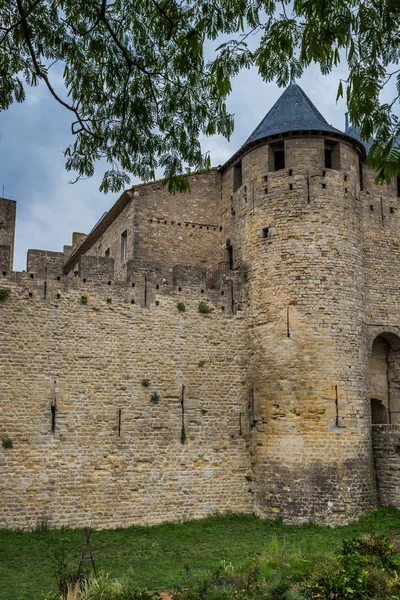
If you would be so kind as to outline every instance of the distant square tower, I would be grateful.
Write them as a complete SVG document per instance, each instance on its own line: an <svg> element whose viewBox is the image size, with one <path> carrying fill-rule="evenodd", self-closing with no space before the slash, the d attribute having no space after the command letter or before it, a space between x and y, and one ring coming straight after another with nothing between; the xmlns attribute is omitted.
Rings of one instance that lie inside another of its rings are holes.
<svg viewBox="0 0 400 600"><path fill-rule="evenodd" d="M16 202L5 198L0 198L0 267L2 270L11 271L13 268L14 244L15 230L16 208Z"/></svg>

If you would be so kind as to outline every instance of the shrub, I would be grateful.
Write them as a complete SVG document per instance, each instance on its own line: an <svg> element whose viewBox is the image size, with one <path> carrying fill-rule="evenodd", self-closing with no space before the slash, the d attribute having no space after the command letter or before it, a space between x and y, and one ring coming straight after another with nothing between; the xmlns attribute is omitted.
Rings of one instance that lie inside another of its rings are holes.
<svg viewBox="0 0 400 600"><path fill-rule="evenodd" d="M2 302L6 300L10 295L10 291L7 289L0 289L0 302Z"/></svg>
<svg viewBox="0 0 400 600"><path fill-rule="evenodd" d="M184 302L179 302L178 301L177 306L178 311L183 312L185 312L186 308Z"/></svg>
<svg viewBox="0 0 400 600"><path fill-rule="evenodd" d="M12 449L13 447L13 443L11 439L7 437L2 439L2 447L5 449Z"/></svg>
<svg viewBox="0 0 400 600"><path fill-rule="evenodd" d="M127 579L120 580L116 579L111 579L108 574L100 574L96 576L89 577L86 582L80 585L81 595L75 600L147 600L151 598L155 599L160 597L157 593L153 594L137 588Z"/></svg>
<svg viewBox="0 0 400 600"><path fill-rule="evenodd" d="M198 363L198 367L202 368L202 366L203 368L206 362L205 360L200 360Z"/></svg>
<svg viewBox="0 0 400 600"><path fill-rule="evenodd" d="M151 397L150 399L153 404L158 404L158 403L160 399L159 394L158 396L157 392L154 392Z"/></svg>
<svg viewBox="0 0 400 600"><path fill-rule="evenodd" d="M87 305L88 301L88 297L85 295L81 296L80 304L81 303L83 305Z"/></svg>
<svg viewBox="0 0 400 600"><path fill-rule="evenodd" d="M202 301L201 301L198 306L198 310L200 313L207 314L211 312L212 312L212 307L211 307Z"/></svg>
<svg viewBox="0 0 400 600"><path fill-rule="evenodd" d="M341 553L344 563L348 559L352 560L355 555L368 556L377 558L384 568L394 569L396 565L393 559L394 545L383 535L375 533L371 535L364 535L348 540L343 541Z"/></svg>
<svg viewBox="0 0 400 600"><path fill-rule="evenodd" d="M336 562L326 565L321 570L314 573L309 582L302 587L310 598L318 598L322 600L329 600L336 598L343 600L386 600L398 598L398 579L395 569L395 563L393 557L393 545L385 536L378 534L366 535L343 541L341 552L338 556Z"/></svg>
<svg viewBox="0 0 400 600"><path fill-rule="evenodd" d="M141 381L141 385L146 388L150 386L150 380L148 379L142 379Z"/></svg>

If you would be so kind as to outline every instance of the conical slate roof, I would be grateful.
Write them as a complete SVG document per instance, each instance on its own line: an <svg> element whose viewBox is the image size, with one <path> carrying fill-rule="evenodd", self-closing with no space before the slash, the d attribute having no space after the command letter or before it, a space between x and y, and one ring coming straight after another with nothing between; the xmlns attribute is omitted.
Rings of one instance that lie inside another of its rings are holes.
<svg viewBox="0 0 400 600"><path fill-rule="evenodd" d="M372 145L374 140L372 137L367 141L362 140L361 138L361 134L360 129L358 126L354 126L350 125L349 127L346 127L345 133L350 136L358 140L365 148L367 153L368 153Z"/></svg>
<svg viewBox="0 0 400 600"><path fill-rule="evenodd" d="M246 141L244 146L255 141L272 135L291 132L292 131L308 131L313 130L326 132L343 133L328 124L328 123L300 87L293 80L264 118Z"/></svg>

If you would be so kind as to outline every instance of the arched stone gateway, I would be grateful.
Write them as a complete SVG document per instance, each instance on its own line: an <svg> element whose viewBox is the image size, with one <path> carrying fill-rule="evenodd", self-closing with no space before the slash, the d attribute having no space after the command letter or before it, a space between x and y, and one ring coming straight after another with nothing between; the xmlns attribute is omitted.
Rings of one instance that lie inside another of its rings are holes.
<svg viewBox="0 0 400 600"><path fill-rule="evenodd" d="M400 423L400 338L395 334L388 332L383 332L376 337L373 342L369 365L370 396L371 406L371 419L372 425L385 424L395 424Z"/></svg>
<svg viewBox="0 0 400 600"><path fill-rule="evenodd" d="M380 504L400 507L400 337L390 332L381 332L373 341L369 365L371 414L373 451L378 495Z"/></svg>

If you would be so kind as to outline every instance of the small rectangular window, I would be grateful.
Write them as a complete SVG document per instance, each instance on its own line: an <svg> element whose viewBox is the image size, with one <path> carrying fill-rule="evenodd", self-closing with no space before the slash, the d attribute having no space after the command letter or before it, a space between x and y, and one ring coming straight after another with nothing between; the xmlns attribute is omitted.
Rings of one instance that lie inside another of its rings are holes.
<svg viewBox="0 0 400 600"><path fill-rule="evenodd" d="M127 234L127 230L126 230L122 233L121 238L121 261L122 263L126 262L128 253Z"/></svg>
<svg viewBox="0 0 400 600"><path fill-rule="evenodd" d="M285 168L285 155L284 148L278 147L280 148L274 149L273 148L274 160L274 170L277 171L281 170Z"/></svg>
<svg viewBox="0 0 400 600"><path fill-rule="evenodd" d="M341 166L340 165L340 144L333 142L325 140L324 143L325 167L331 169L340 170Z"/></svg>
<svg viewBox="0 0 400 600"><path fill-rule="evenodd" d="M110 248L108 248L105 252L104 256L106 257L110 257Z"/></svg>
<svg viewBox="0 0 400 600"><path fill-rule="evenodd" d="M233 167L233 191L235 192L242 184L242 165L241 161Z"/></svg>
<svg viewBox="0 0 400 600"><path fill-rule="evenodd" d="M270 228L268 227L266 227L262 229L262 238L266 238L270 237Z"/></svg>
<svg viewBox="0 0 400 600"><path fill-rule="evenodd" d="M328 148L325 148L325 167L331 169L332 167L332 149Z"/></svg>

